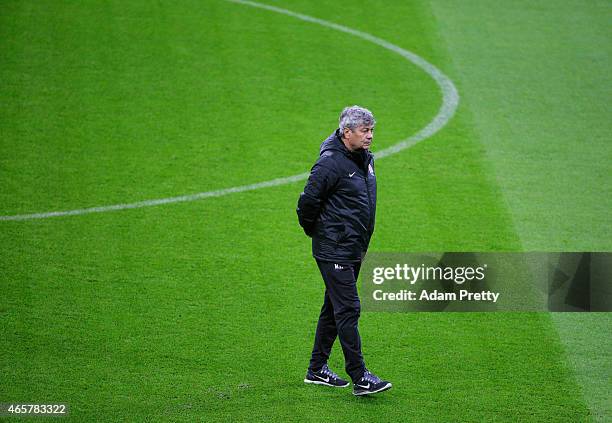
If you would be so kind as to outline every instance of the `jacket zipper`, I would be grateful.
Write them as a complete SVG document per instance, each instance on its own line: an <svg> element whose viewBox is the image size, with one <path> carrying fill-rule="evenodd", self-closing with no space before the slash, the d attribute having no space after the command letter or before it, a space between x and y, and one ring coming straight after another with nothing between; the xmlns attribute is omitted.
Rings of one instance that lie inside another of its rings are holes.
<svg viewBox="0 0 612 423"><path fill-rule="evenodd" d="M371 159L369 157L365 168L365 177L366 189L368 200L368 206L369 206L368 210L369 214L368 223L368 233L371 229L372 224L372 208L371 197L369 189L368 176L369 172L368 172Z"/></svg>

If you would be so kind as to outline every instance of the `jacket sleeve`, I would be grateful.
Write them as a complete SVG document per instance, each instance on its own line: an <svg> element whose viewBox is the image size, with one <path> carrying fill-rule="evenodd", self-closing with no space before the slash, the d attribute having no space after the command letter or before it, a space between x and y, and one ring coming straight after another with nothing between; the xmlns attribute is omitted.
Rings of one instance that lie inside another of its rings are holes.
<svg viewBox="0 0 612 423"><path fill-rule="evenodd" d="M297 206L298 221L304 231L308 236L312 237L316 221L319 216L322 207L338 180L338 178L332 158L324 155L315 164L311 170L309 177L303 192L300 195Z"/></svg>

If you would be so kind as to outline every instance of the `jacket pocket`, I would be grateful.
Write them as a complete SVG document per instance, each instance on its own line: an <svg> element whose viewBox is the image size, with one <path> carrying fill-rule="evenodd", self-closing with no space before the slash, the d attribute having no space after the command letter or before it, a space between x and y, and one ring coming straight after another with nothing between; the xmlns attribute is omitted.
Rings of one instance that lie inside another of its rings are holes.
<svg viewBox="0 0 612 423"><path fill-rule="evenodd" d="M338 244L339 244L346 240L348 235L346 230L346 226L344 223L337 225L335 225L331 228L334 232L333 240Z"/></svg>

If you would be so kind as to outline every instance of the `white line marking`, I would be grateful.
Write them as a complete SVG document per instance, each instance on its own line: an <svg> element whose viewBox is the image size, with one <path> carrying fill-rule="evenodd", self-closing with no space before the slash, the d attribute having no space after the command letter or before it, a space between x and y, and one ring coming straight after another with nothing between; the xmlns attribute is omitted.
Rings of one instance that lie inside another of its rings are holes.
<svg viewBox="0 0 612 423"><path fill-rule="evenodd" d="M377 159L392 155L412 146L438 132L453 116L458 106L459 96L456 88L450 79L434 66L419 56L384 40L370 34L320 19L273 6L244 0L225 0L230 2L268 10L350 34L373 43L398 54L422 69L433 78L438 85L443 95L442 104L437 114L429 124L413 135L387 148L374 153ZM300 174L257 183L188 195L142 201L138 202L95 207L72 210L16 215L0 216L0 221L16 221L78 215L147 207L182 202L194 201L206 198L223 196L231 194L287 184L306 179L310 172Z"/></svg>

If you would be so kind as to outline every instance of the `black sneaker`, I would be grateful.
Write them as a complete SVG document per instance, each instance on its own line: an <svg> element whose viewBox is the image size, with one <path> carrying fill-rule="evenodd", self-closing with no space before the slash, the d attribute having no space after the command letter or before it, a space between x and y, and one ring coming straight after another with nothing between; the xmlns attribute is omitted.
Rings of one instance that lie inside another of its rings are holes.
<svg viewBox="0 0 612 423"><path fill-rule="evenodd" d="M366 369L361 379L354 383L353 394L357 396L360 396L378 393L389 389L393 386L390 382L382 380L373 374Z"/></svg>
<svg viewBox="0 0 612 423"><path fill-rule="evenodd" d="M304 380L305 383L314 384L324 385L334 387L339 387L343 388L349 386L349 382L338 377L338 375L329 369L326 363L319 371L315 372L308 370L306 376Z"/></svg>

